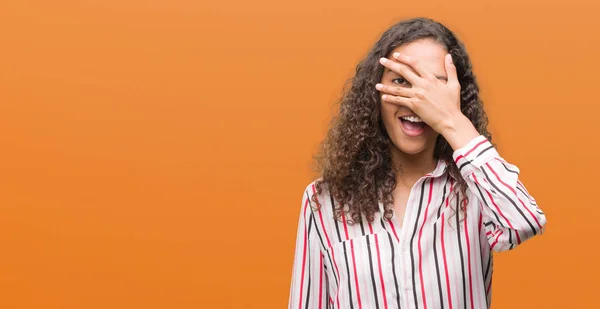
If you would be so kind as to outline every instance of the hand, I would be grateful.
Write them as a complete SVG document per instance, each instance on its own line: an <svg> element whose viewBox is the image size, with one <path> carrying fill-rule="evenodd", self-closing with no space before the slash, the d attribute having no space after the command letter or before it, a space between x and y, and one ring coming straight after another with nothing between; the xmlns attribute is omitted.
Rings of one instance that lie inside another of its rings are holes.
<svg viewBox="0 0 600 309"><path fill-rule="evenodd" d="M394 59L400 62L385 58L380 58L380 63L401 76L413 85L411 88L400 86L385 85L379 84L375 87L384 94L382 98L385 102L406 106L422 119L427 124L440 134L449 126L451 121L459 116L463 116L460 110L460 85L457 76L456 69L452 62L450 54L447 55L445 61L445 67L447 75L447 83L441 81L429 71L425 69L421 63L416 59L399 53L394 53Z"/></svg>
<svg viewBox="0 0 600 309"><path fill-rule="evenodd" d="M454 150L462 147L480 134L468 118L461 113L460 106L460 84L457 77L456 69L449 54L446 55L445 66L447 77L447 82L443 83L433 74L422 66L416 59L394 52L394 58L400 62L381 57L380 62L386 67L400 75L412 84L412 88L377 84L376 88L383 93L382 99L387 102L408 107L427 124L444 137ZM415 70L418 75L410 69Z"/></svg>

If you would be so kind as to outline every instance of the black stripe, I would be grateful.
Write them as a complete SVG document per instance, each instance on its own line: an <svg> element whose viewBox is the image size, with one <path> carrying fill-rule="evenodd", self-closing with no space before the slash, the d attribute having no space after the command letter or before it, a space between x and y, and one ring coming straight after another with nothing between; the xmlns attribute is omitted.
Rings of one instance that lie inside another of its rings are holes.
<svg viewBox="0 0 600 309"><path fill-rule="evenodd" d="M313 226L313 222L310 218L308 221L309 221L308 231L307 233L308 237L306 238L310 239L310 236L311 230ZM312 217L313 216L312 212L310 216Z"/></svg>
<svg viewBox="0 0 600 309"><path fill-rule="evenodd" d="M336 275L335 269L334 268L333 259L332 259L330 250L324 250L327 252L327 256L329 260L332 270L333 275L334 273L334 279L336 280L336 284L339 284L339 281ZM315 221L315 231L316 231L319 238L322 246L324 247L322 248L328 248L324 246L324 243L321 235L317 226L315 217L313 212L311 215L312 220Z"/></svg>
<svg viewBox="0 0 600 309"><path fill-rule="evenodd" d="M459 166L459 171L461 171L463 167L471 163L473 163L465 158L467 157L463 158L465 159L465 162Z"/></svg>
<svg viewBox="0 0 600 309"><path fill-rule="evenodd" d="M315 215L312 207L310 207L311 211L311 215L310 219L314 221L315 231L316 231L321 244L323 250L327 252L327 256L329 260L330 264L332 268L332 272L334 275L334 280L336 280L336 284L340 285L339 284L339 278L336 277L336 273L334 267L333 261L331 255L330 250L327 250L327 246L325 246L323 239L320 232L319 231L318 225L316 221ZM309 197L309 206L311 206L311 202ZM308 192L307 190L307 194L308 196Z"/></svg>
<svg viewBox="0 0 600 309"><path fill-rule="evenodd" d="M531 203L530 196L524 192L521 188L520 189L518 184L517 183L516 189L520 191L527 199L529 203L530 205ZM511 170L502 162L501 162L505 169L508 171L516 174L519 175L519 173L515 171ZM512 244L511 245L510 249L512 249L517 245ZM518 237L519 235L519 234L517 230L514 230Z"/></svg>
<svg viewBox="0 0 600 309"><path fill-rule="evenodd" d="M494 148L494 146L492 145L484 149L476 155L476 158L478 158L484 153L489 150Z"/></svg>
<svg viewBox="0 0 600 309"><path fill-rule="evenodd" d="M522 189L517 186L517 190L518 190L524 195L529 198L528 194L525 193Z"/></svg>
<svg viewBox="0 0 600 309"><path fill-rule="evenodd" d="M486 272L486 277L490 268L492 252L489 252L489 257L488 264ZM487 307L485 308L489 308L490 307L490 303L489 303L487 295L486 295L485 299ZM485 283L487 279L484 276L484 289L486 288L486 284Z"/></svg>
<svg viewBox="0 0 600 309"><path fill-rule="evenodd" d="M479 157L484 153L489 150L494 148L494 146L493 145L486 148L480 152L475 156L475 159ZM462 170L463 167L473 162L469 160L464 156L463 157L465 161L465 162L459 166L459 171Z"/></svg>
<svg viewBox="0 0 600 309"><path fill-rule="evenodd" d="M379 308L378 301L378 294L377 292L373 266L371 248L369 239L369 235L365 235L365 233L363 224L362 219L360 223L363 236L367 237L366 238L367 244L367 249L369 256L369 261L371 277L372 281L373 293L375 301L376 307L377 308Z"/></svg>
<svg viewBox="0 0 600 309"><path fill-rule="evenodd" d="M488 262L486 268L486 270L484 276L484 284L486 280L487 282L489 272L491 267L490 268L492 256L492 252L489 252L488 257Z"/></svg>
<svg viewBox="0 0 600 309"><path fill-rule="evenodd" d="M326 293L325 297L326 299L325 298L326 307L324 308L328 309L330 308L330 304L329 295L330 294ZM326 288L328 292L329 290L328 285L327 283L327 287Z"/></svg>
<svg viewBox="0 0 600 309"><path fill-rule="evenodd" d="M509 227L506 225L502 224L498 215L493 209L486 201L484 196L481 190L480 191L480 186L476 183L475 182L475 187L476 187L485 205L490 209L492 209L492 213L493 213L495 217L497 222L499 223L499 225L505 228L509 231L508 233L509 237L509 243L512 243L512 233L510 233L510 231ZM493 222L490 223L494 225L494 230L498 228ZM487 222L486 225L487 226L488 226ZM507 223L508 225L508 220Z"/></svg>
<svg viewBox="0 0 600 309"><path fill-rule="evenodd" d="M330 305L329 297L330 299L329 292L329 278L327 274L328 273L324 273L325 288L325 292L323 296L325 297L326 309L328 309Z"/></svg>
<svg viewBox="0 0 600 309"><path fill-rule="evenodd" d="M312 270L311 272L311 267L310 248L312 246L308 246L308 278L307 293L306 298L305 309L307 309L309 308L309 304L311 293L311 277Z"/></svg>
<svg viewBox="0 0 600 309"><path fill-rule="evenodd" d="M441 278L440 273L438 260L437 249L437 220L434 224L433 229L433 247L435 264L436 268L436 272L438 284L438 289L440 300L441 308L443 309L444 307ZM447 180L445 186L444 184L443 193L440 206L438 209L437 215L438 219L440 216L441 210L443 206L446 192L446 190Z"/></svg>
<svg viewBox="0 0 600 309"><path fill-rule="evenodd" d="M311 252L311 247L312 246L308 245L308 265L308 271L309 269L308 276L308 283L306 300L306 304L305 309L308 309L309 299L310 301L310 295L311 277L311 260L310 256ZM310 243L310 232L312 228L313 222L313 221L309 219L308 236L309 234L308 240ZM311 212L311 216L312 218L312 214Z"/></svg>
<svg viewBox="0 0 600 309"><path fill-rule="evenodd" d="M519 172L509 169L505 164L505 163L500 161L503 167L509 172L519 175Z"/></svg>
<svg viewBox="0 0 600 309"><path fill-rule="evenodd" d="M382 226L387 232L390 246L391 254L391 260L392 270L395 286L396 294L397 308L399 309L401 308L400 301L400 293L399 289L398 284L395 267L396 262L395 259L395 251L392 237L390 233L385 227L385 225L382 218L380 220ZM391 221L390 224L392 224Z"/></svg>
<svg viewBox="0 0 600 309"><path fill-rule="evenodd" d="M417 229L423 202L425 185L427 181L423 181L421 188L421 192L419 206L417 216L417 220L415 221L415 225L412 236L410 242L411 271L412 275L413 292L414 302L415 308L419 308L418 303L417 295L415 267L413 247L413 244Z"/></svg>
<svg viewBox="0 0 600 309"><path fill-rule="evenodd" d="M462 281L463 289L462 287L463 295L463 300L464 308L467 308L466 285L466 279L464 261L462 245L460 230L460 224L459 220L460 212L460 202L458 198L457 197L456 210L456 214L457 234L458 244L460 255L461 264L462 276ZM464 218L465 221L468 218Z"/></svg>
<svg viewBox="0 0 600 309"><path fill-rule="evenodd" d="M339 228L339 224L338 220L334 220L335 222L336 230L338 237L339 242L341 243L342 241L340 232ZM331 203L332 209L332 211L335 211L334 206L334 202L333 197L330 196Z"/></svg>
<svg viewBox="0 0 600 309"><path fill-rule="evenodd" d="M324 251L328 248L327 247L324 243L323 239L320 232L319 231L318 225L315 218L314 210L313 210L311 201L307 190L306 195L307 193L307 198L309 202L309 207L311 211L311 220L314 220L314 226L321 243L321 245Z"/></svg>
<svg viewBox="0 0 600 309"><path fill-rule="evenodd" d="M484 241L489 244L487 240L486 230L487 229L483 228L479 230L479 241L480 251L479 249L480 255L480 261L482 269L482 275L484 272L484 268L483 264L484 260L483 255L483 248L481 248L482 244L481 243L482 240L481 239L482 235L484 237ZM486 299L486 308L489 308L489 306L487 306L487 297ZM485 276L484 278L484 290L485 288ZM490 252L488 252L488 254L493 254ZM482 218L479 219L482 220Z"/></svg>
<svg viewBox="0 0 600 309"><path fill-rule="evenodd" d="M493 281L490 281L490 286L489 293L490 294L486 293L486 297L489 297L489 304L491 307L492 299L492 290L491 286L492 282ZM494 271L492 267L491 273L490 271L490 276L493 276ZM491 280L491 277L490 279Z"/></svg>
<svg viewBox="0 0 600 309"><path fill-rule="evenodd" d="M496 219L496 221L499 225L503 227L508 228L508 226L504 224L500 221L500 217L498 215L488 203L485 198L480 188L480 185L476 183L475 182L475 186L477 189L481 198L481 201L485 204L487 208L491 209ZM495 229L497 228L495 223L491 221L488 223L484 223L487 227L489 224L493 224Z"/></svg>
<svg viewBox="0 0 600 309"><path fill-rule="evenodd" d="M343 242L344 256L346 267L348 282L349 300L350 308L353 309L352 287L351 284L350 276L350 272L348 258L346 244L346 242ZM335 224L338 237L339 241L342 242L339 226L339 224L338 220L335 220ZM332 210L334 210L334 201L332 196L330 196L331 203L332 207Z"/></svg>
<svg viewBox="0 0 600 309"><path fill-rule="evenodd" d="M533 233L533 235L537 235L537 231L536 230L532 224L527 218L523 212L513 200L502 190L496 186L482 166L481 170L485 175L489 183L509 201L511 202L516 209L521 215L523 217L530 227Z"/></svg>

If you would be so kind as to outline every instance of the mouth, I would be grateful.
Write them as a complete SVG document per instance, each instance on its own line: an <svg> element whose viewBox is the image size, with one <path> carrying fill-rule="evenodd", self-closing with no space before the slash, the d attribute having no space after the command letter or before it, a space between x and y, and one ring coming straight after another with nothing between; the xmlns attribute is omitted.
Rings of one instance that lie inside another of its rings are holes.
<svg viewBox="0 0 600 309"><path fill-rule="evenodd" d="M407 116L398 117L399 122L402 129L405 134L412 137L417 137L423 134L428 126L428 125L417 116L415 115L411 115Z"/></svg>

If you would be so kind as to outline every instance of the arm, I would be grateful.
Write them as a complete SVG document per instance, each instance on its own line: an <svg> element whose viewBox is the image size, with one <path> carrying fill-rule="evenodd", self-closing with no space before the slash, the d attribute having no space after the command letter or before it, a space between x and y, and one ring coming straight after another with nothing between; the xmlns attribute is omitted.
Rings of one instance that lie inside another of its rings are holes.
<svg viewBox="0 0 600 309"><path fill-rule="evenodd" d="M405 65L383 58L379 59L382 65L406 78L412 84L411 88L391 86L379 84L374 87L384 93L381 100L406 107L413 111L434 130L442 135L454 150L453 156L468 187L480 200L483 214L486 220L486 226L491 228L494 238L489 238L491 247L496 251L511 249L526 239L541 233L546 223L546 218L522 185L518 180L519 171L516 166L503 161L489 141L481 136L470 120L461 112L461 88L451 54L446 54L445 67L448 76L445 84L438 79L416 59L402 54L394 53L394 58ZM411 71L409 67L413 68L418 75Z"/></svg>
<svg viewBox="0 0 600 309"><path fill-rule="evenodd" d="M484 136L479 135L454 152L453 157L459 169L469 188L479 201L491 249L498 252L512 249L524 241L535 235L543 233L546 222L546 217L536 203L534 199L519 180L520 171L517 166L503 160L490 142Z"/></svg>
<svg viewBox="0 0 600 309"><path fill-rule="evenodd" d="M315 222L313 213L311 207L308 190L306 190L302 202L302 206L297 230L296 243L288 307L290 309L318 308L325 307L329 298L327 277L324 268L325 264L324 259L317 236L315 232Z"/></svg>

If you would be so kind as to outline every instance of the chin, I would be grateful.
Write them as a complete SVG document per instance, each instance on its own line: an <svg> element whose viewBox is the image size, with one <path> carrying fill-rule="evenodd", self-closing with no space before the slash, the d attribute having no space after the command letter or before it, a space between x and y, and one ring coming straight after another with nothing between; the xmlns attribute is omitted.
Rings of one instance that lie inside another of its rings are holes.
<svg viewBox="0 0 600 309"><path fill-rule="evenodd" d="M397 139L391 140L396 149L405 154L412 155L416 155L425 151L430 147L434 146L428 144L428 139L423 137L424 138L412 139Z"/></svg>
<svg viewBox="0 0 600 309"><path fill-rule="evenodd" d="M415 155L423 152L427 149L427 145L417 145L411 144L407 145L403 143L399 145L396 143L394 143L395 147L401 152L410 155Z"/></svg>

